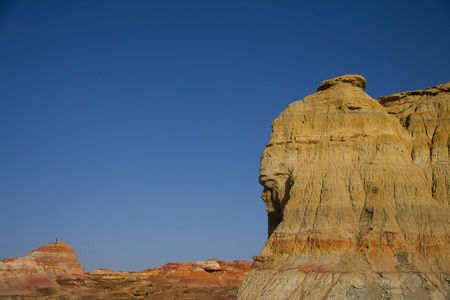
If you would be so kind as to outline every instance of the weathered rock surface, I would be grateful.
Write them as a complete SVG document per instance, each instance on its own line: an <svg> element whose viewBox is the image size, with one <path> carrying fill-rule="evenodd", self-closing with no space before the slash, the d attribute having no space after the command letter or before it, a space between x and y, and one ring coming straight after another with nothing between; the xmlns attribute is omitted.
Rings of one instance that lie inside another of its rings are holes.
<svg viewBox="0 0 450 300"><path fill-rule="evenodd" d="M0 262L0 295L11 294L24 294L33 292L38 288L46 288L58 286L56 280L59 279L85 278L84 269L79 263L73 250L68 244L61 242L55 242L43 246L37 249L30 251L26 256L17 258L6 258Z"/></svg>
<svg viewBox="0 0 450 300"><path fill-rule="evenodd" d="M366 83L362 76L347 75L322 82L318 92L288 106L273 123L272 139L261 157L260 182L264 187L262 197L267 207L269 237L261 255L256 257L252 268L238 292L239 299L449 299L450 261L449 123L450 83L425 90L397 94L374 100L363 91Z"/></svg>
<svg viewBox="0 0 450 300"><path fill-rule="evenodd" d="M53 242L45 245L37 249L31 251L25 256L34 258L37 264L48 273L50 273L57 278L85 278L84 269L79 262L73 249L67 243L61 242Z"/></svg>

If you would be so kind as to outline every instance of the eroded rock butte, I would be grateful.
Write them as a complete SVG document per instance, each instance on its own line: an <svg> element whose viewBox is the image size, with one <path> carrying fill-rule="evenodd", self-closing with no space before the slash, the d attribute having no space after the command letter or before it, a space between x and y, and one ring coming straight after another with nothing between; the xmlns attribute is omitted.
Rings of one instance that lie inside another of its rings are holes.
<svg viewBox="0 0 450 300"><path fill-rule="evenodd" d="M67 244L63 242L50 243L31 251L25 257L11 258L6 258L0 262L0 295L11 295L26 294L34 292L38 289L47 288L52 288L58 286L56 280L63 279L85 279L84 269L79 262L72 248Z"/></svg>
<svg viewBox="0 0 450 300"><path fill-rule="evenodd" d="M423 90L396 94L374 100L364 92L366 81L361 75L347 75L322 82L317 93L289 105L272 124L273 129L270 142L262 155L259 181L264 187L262 197L267 207L268 217L268 240L260 256L255 257L254 265L239 290L237 299L449 299L450 265L450 213L449 122L450 83Z"/></svg>

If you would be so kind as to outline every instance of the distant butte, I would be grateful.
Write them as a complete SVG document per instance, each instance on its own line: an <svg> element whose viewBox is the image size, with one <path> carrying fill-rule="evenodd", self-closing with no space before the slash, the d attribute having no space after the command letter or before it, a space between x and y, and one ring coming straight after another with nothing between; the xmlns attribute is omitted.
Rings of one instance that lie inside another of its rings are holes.
<svg viewBox="0 0 450 300"><path fill-rule="evenodd" d="M450 95L450 83L436 86L428 89L391 95L375 100L365 93L366 80L360 75L346 75L322 82L316 93L289 105L273 122L271 139L262 155L259 181L265 187L262 196L268 212L268 240L238 292L237 299L412 299L450 299L450 167L449 163Z"/></svg>
<svg viewBox="0 0 450 300"><path fill-rule="evenodd" d="M63 242L53 242L45 245L37 249L30 251L26 256L17 258L6 258L0 262L0 295L23 294L34 292L38 289L58 287L56 280L65 279L85 279L84 269L79 262L72 248L67 244Z"/></svg>

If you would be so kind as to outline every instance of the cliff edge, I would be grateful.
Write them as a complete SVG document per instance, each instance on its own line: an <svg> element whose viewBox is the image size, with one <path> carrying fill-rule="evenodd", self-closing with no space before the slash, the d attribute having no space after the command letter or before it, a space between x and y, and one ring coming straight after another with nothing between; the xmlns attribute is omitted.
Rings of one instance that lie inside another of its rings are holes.
<svg viewBox="0 0 450 300"><path fill-rule="evenodd" d="M256 257L252 268L239 291L236 299L450 299L450 213L449 122L450 83L419 91L407 92L374 99L364 92L366 81L361 75L346 75L322 82L316 93L289 105L273 123L271 139L262 156L259 181L264 187L262 197L267 207L269 236L261 255Z"/></svg>

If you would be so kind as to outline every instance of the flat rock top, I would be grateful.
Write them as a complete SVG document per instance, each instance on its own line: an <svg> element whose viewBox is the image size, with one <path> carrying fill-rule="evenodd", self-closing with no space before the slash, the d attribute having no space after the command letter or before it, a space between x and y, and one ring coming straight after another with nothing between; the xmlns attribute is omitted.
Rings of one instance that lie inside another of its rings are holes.
<svg viewBox="0 0 450 300"><path fill-rule="evenodd" d="M366 82L365 78L359 75L345 75L334 78L325 81L320 84L317 91L322 91L337 85L345 84L353 86L360 88L364 90L366 86Z"/></svg>

